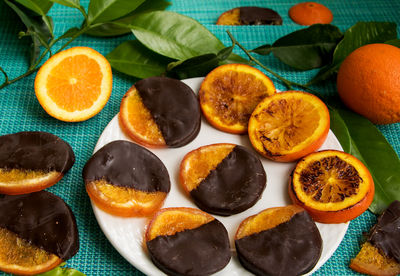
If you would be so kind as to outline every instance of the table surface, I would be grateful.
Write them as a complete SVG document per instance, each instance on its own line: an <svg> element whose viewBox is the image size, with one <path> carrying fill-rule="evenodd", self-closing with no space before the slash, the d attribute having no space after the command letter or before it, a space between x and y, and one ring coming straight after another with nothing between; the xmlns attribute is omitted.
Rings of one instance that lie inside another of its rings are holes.
<svg viewBox="0 0 400 276"><path fill-rule="evenodd" d="M87 121L78 123L65 123L48 116L38 103L34 94L34 74L0 91L0 135L24 131L45 131L53 133L70 143L76 155L76 163L68 174L58 183L47 190L59 195L70 205L76 217L80 236L80 251L67 262L67 266L75 268L88 275L143 275L121 257L108 241L98 226L92 211L89 199L86 193L81 175L82 168L91 155L98 138L108 123L118 112L122 96L137 79L113 71L113 89L112 96L103 110L93 118ZM219 0L209 1L187 0L171 0L172 5L168 9L191 17L197 20L218 37L226 46L231 44L226 32L227 28L247 48L251 49L264 44L272 43L279 37L304 27L295 24L288 16L288 9L299 1L277 0ZM391 21L400 25L400 1L388 0L332 0L328 1L318 1L329 7L335 16L332 23L344 31L358 21ZM28 39L18 39L17 34L25 28L1 0L0 5L0 64L9 74L10 78L20 75L27 69ZM350 223L347 233L335 253L314 275L349 275L356 274L347 267L351 259L357 254L362 236L376 221L376 217L368 211ZM283 17L283 26L216 26L215 22L222 12L238 6L259 6L273 8ZM53 18L55 26L55 35L59 36L71 27L80 25L82 21L81 15L76 10L55 4L48 14ZM134 38L132 34L115 38L97 38L81 36L69 46L90 46L105 55L122 42ZM317 71L298 72L283 64L273 57L269 56L260 58L262 62L286 77L297 82L306 83ZM378 127L398 154L400 154L400 123ZM323 93L330 94L336 93L335 81L330 81L316 88ZM285 89L276 79L272 78L278 89ZM87 7L88 1L81 0L82 4ZM243 55L239 49L235 49L236 53Z"/></svg>

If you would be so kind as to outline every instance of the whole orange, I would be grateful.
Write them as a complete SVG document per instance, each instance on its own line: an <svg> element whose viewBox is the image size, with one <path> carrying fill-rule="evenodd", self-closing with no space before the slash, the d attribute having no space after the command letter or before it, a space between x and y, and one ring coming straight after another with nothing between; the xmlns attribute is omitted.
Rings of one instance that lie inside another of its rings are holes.
<svg viewBox="0 0 400 276"><path fill-rule="evenodd" d="M341 99L346 106L355 112L360 114L367 118L375 124L387 124L400 122L400 49L394 46L386 44L371 44L360 47L347 56L340 67L337 78L337 89Z"/></svg>

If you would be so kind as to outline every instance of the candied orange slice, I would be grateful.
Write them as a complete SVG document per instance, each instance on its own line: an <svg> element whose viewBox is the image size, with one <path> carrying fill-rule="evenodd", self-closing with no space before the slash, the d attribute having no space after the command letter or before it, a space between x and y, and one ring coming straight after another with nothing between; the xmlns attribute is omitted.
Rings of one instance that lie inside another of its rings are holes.
<svg viewBox="0 0 400 276"><path fill-rule="evenodd" d="M276 89L270 78L257 69L247 65L241 64L228 64L217 67L206 76L201 85L199 93L200 105L204 115L208 122L216 128L226 132L239 134L247 132L248 121L253 110L262 99L275 93Z"/></svg>
<svg viewBox="0 0 400 276"><path fill-rule="evenodd" d="M221 162L234 149L235 145L226 143L217 144L204 146L194 150L190 152L186 155L182 161L180 168L180 181L184 189L189 193L194 189L209 175L210 171L215 169Z"/></svg>
<svg viewBox="0 0 400 276"><path fill-rule="evenodd" d="M63 261L59 257L44 250L20 238L14 233L4 228L0 228L0 270L10 273L21 275L34 275L48 271L58 266Z"/></svg>
<svg viewBox="0 0 400 276"><path fill-rule="evenodd" d="M349 154L340 151L332 150L327 150L309 154L298 162L291 176L289 187L289 193L293 202L299 205L308 211L315 221L326 223L344 223L357 217L367 210L373 199L374 195L374 183L371 174L361 161Z"/></svg>
<svg viewBox="0 0 400 276"><path fill-rule="evenodd" d="M149 110L144 105L137 89L133 85L124 96L121 102L119 117L119 120L121 127L128 136L140 144L150 147L166 147L166 143L160 130L153 118Z"/></svg>
<svg viewBox="0 0 400 276"><path fill-rule="evenodd" d="M332 22L333 18L332 12L325 6L319 3L315 2L302 2L304 3L299 3L293 6L289 10L289 15L292 20L296 23L300 25L324 24L328 24Z"/></svg>
<svg viewBox="0 0 400 276"><path fill-rule="evenodd" d="M299 212L304 211L304 209L296 205L289 205L284 207L277 207L269 208L255 215L249 217L242 221L237 231L235 236L235 240L273 228L282 223L289 221L295 214Z"/></svg>
<svg viewBox="0 0 400 276"><path fill-rule="evenodd" d="M146 240L149 241L159 236L164 235L173 235L178 232L186 230L198 228L198 227L215 219L212 216L200 210L192 208L180 207L175 208L165 208L160 210L155 214L148 227L146 233Z"/></svg>
<svg viewBox="0 0 400 276"><path fill-rule="evenodd" d="M400 264L396 262L393 258L388 257L384 255L375 247L369 242L365 242L362 246L360 251L355 258L351 260L350 268L358 272L371 275L388 276L394 276L400 274Z"/></svg>
<svg viewBox="0 0 400 276"><path fill-rule="evenodd" d="M297 91L285 91L287 92L278 93L264 99L255 109L251 116L249 123L248 132L250 140L253 146L260 154L269 159L282 162L290 162L298 159L320 148L324 142L329 132L330 122L329 112L325 104L317 97L308 93Z"/></svg>
<svg viewBox="0 0 400 276"><path fill-rule="evenodd" d="M35 79L35 91L37 99L46 112L51 116L62 121L74 122L87 120L100 112L107 102L111 94L112 86L112 73L110 64L99 52L87 47L74 47L67 50L62 51L48 59L43 65L38 72Z"/></svg>
<svg viewBox="0 0 400 276"><path fill-rule="evenodd" d="M133 188L115 186L104 180L100 180L98 181L93 181L86 184L86 190L89 196L99 208L109 213L119 216L129 217L136 216L149 216L161 207L168 193L160 192L146 192L137 190Z"/></svg>
<svg viewBox="0 0 400 276"><path fill-rule="evenodd" d="M62 173L55 171L48 172L27 170L11 169L12 170L0 169L0 193L9 194L11 195L28 193L42 190L53 185L59 181L63 177Z"/></svg>

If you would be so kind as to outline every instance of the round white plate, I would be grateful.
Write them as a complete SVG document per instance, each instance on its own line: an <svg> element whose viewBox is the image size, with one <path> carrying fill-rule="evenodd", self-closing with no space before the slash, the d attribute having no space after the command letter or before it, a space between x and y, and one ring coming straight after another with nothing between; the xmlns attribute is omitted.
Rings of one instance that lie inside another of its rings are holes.
<svg viewBox="0 0 400 276"><path fill-rule="evenodd" d="M260 156L267 175L267 185L260 200L251 208L241 213L228 217L214 216L224 224L229 234L232 251L232 258L228 265L215 275L252 275L242 267L237 259L233 239L237 228L242 220L267 208L287 205L291 203L287 190L289 174L294 167L295 163L280 163L270 161ZM145 229L148 219L144 218L124 218L111 215L99 209L92 202L92 207L97 220L103 232L114 247L128 262L147 275L164 275L152 262L146 252L143 240ZM189 144L180 148L149 149L162 160L168 170L171 181L171 189L163 207L197 207L180 187L178 175L180 163L185 154L192 150L205 145L224 142L242 145L252 149L247 135L234 135L217 130L209 125L203 118L199 135ZM321 257L313 271L317 270L321 266L328 260L339 245L345 234L349 223L337 224L324 224L316 223L323 239L323 249ZM106 127L99 139L94 151L95 152L109 142L116 140L130 140L120 129L117 114ZM330 149L343 150L334 134L330 131L327 139L321 149ZM197 93L203 78L182 80Z"/></svg>

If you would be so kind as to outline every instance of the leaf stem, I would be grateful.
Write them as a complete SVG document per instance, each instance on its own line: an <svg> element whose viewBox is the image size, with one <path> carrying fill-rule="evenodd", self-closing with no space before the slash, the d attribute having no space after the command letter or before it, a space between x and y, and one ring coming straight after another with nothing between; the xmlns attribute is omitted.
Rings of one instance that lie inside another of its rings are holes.
<svg viewBox="0 0 400 276"><path fill-rule="evenodd" d="M242 51L247 55L249 59L274 76L282 82L289 90L293 89L293 86L296 86L314 93L319 93L305 85L294 82L291 81L284 78L275 72L264 65L250 54L250 52L241 45L233 36L228 29L227 32L233 44L236 45L241 48Z"/></svg>

